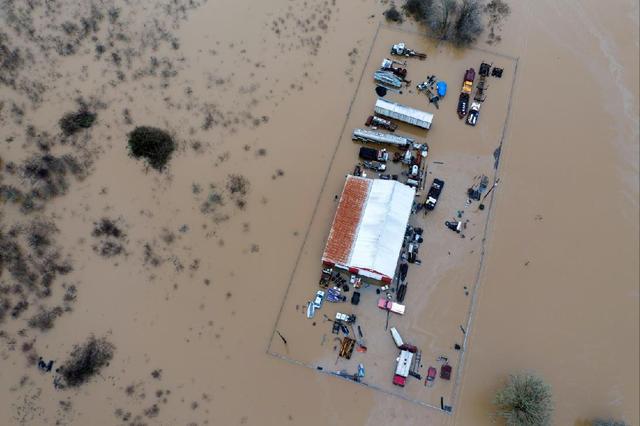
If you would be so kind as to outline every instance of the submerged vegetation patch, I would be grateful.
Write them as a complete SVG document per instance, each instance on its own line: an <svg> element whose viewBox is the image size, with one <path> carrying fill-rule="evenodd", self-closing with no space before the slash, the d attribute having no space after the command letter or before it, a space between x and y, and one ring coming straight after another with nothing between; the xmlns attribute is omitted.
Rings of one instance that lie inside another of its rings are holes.
<svg viewBox="0 0 640 426"><path fill-rule="evenodd" d="M406 0L403 6L406 15L412 18L419 24L423 25L431 36L443 40L448 40L458 47L468 47L474 44L485 30L485 23L490 27L489 43L499 41L499 37L494 33L499 27L500 21L509 14L509 6L502 0L492 0L486 6L479 0Z"/></svg>
<svg viewBox="0 0 640 426"><path fill-rule="evenodd" d="M163 130L153 127L145 126L141 126L135 128L129 135L128 147L131 155L137 159L144 158L152 168L160 171L166 166L176 146L175 142L169 133Z"/></svg>
<svg viewBox="0 0 640 426"><path fill-rule="evenodd" d="M68 136L74 134L80 130L90 128L94 124L97 114L89 111L87 109L81 108L79 111L67 113L59 120L59 125L64 134Z"/></svg>
<svg viewBox="0 0 640 426"><path fill-rule="evenodd" d="M92 247L94 251L104 257L113 257L125 252L124 244L126 235L122 229L123 226L120 219L111 219L105 217L94 223L94 228L91 235L99 241Z"/></svg>
<svg viewBox="0 0 640 426"><path fill-rule="evenodd" d="M87 382L101 371L101 369L109 365L114 353L115 349L114 345L105 338L97 338L92 335L82 344L76 345L72 351L68 359L64 361L59 371L62 382L59 384L64 387L77 387Z"/></svg>

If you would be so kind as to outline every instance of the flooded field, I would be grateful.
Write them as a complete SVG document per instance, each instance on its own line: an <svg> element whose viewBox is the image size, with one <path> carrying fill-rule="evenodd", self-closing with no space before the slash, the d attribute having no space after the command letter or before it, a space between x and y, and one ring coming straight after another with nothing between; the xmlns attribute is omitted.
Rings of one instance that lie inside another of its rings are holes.
<svg viewBox="0 0 640 426"><path fill-rule="evenodd" d="M371 1L0 2L0 411L7 424L491 424L491 397L510 372L536 370L554 388L555 424L581 425L595 416L623 418L629 425L638 425L638 2L510 2L512 13L504 23L501 42L488 45L483 37L477 47L519 59L477 299L453 415L444 414L271 357L266 351L298 256L307 266L296 269L314 278L292 303L306 304L319 273L319 259L335 204L331 200L352 168L356 146L343 135L335 159L332 156L364 68L373 66L393 37L390 29L370 61L366 59L387 5ZM462 125L453 110L461 72L485 56L411 36L416 48L444 61L424 64L449 82L450 93L437 114L429 137L434 159L458 162L475 175L490 166L510 77L490 83L487 116L475 130ZM177 144L164 171L159 172L127 154L127 135L138 126L152 126L167 132ZM429 292L438 308L413 319L415 329L426 333L439 321L456 330L468 300L463 289ZM293 350L315 357L313 348L294 347L295 335L307 336L308 320L300 312L285 334ZM457 331L436 327L434 353L448 350ZM371 99L356 97L349 120L362 121ZM438 223L464 204L464 198L439 206ZM463 241L437 226L438 241ZM50 372L38 368L39 357L54 361ZM451 273L444 280L458 286L462 275ZM426 253L423 264L410 273L429 270ZM477 152L466 135L478 135ZM420 31L408 21L401 28Z"/></svg>

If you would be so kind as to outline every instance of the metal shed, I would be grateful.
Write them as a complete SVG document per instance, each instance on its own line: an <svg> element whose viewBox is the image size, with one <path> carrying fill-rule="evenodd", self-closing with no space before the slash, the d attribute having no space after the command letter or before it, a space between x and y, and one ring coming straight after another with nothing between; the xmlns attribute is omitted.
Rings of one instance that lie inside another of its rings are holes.
<svg viewBox="0 0 640 426"><path fill-rule="evenodd" d="M376 102L374 110L378 114L401 121L426 129L430 129L433 119L433 114L379 98Z"/></svg>
<svg viewBox="0 0 640 426"><path fill-rule="evenodd" d="M415 195L415 190L399 182L391 180L370 179L348 175L337 209L322 258L324 264L387 283L392 281L404 239L405 232Z"/></svg>

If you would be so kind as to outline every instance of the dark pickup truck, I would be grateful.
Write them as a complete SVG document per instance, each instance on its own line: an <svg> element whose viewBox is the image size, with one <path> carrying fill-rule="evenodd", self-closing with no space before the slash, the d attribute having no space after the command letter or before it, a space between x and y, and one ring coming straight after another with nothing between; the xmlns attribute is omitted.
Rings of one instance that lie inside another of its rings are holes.
<svg viewBox="0 0 640 426"><path fill-rule="evenodd" d="M387 162L388 158L388 153L385 149L379 150L374 149L365 147L361 147L359 153L359 157L364 160L372 161Z"/></svg>
<svg viewBox="0 0 640 426"><path fill-rule="evenodd" d="M435 178L430 188L427 196L427 200L425 202L425 206L426 210L433 210L436 205L442 190L445 183L444 181L437 178Z"/></svg>

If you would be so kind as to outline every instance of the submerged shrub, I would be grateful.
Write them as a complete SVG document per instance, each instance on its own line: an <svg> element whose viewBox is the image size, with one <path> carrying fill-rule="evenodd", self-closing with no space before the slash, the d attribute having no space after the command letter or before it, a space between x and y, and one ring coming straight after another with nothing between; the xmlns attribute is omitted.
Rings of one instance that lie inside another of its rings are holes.
<svg viewBox="0 0 640 426"><path fill-rule="evenodd" d="M62 365L59 371L63 380L62 386L77 387L87 382L94 376L99 373L102 368L108 365L112 358L115 348L111 343L104 338L97 338L91 335L84 344L75 346L68 359Z"/></svg>
<svg viewBox="0 0 640 426"><path fill-rule="evenodd" d="M480 0L406 0L403 6L405 13L427 29L431 36L444 40L449 40L459 47L467 47L475 43L484 29L483 20L484 16L491 13L497 6L487 9ZM504 6L500 6L500 10L504 10Z"/></svg>
<svg viewBox="0 0 640 426"><path fill-rule="evenodd" d="M60 119L59 124L61 129L65 135L71 135L82 129L90 128L93 124L98 114L89 111L83 108L76 112L67 113Z"/></svg>
<svg viewBox="0 0 640 426"><path fill-rule="evenodd" d="M175 143L172 137L166 132L157 128L145 126L141 126L134 129L129 135L128 147L131 155L137 159L144 158L151 167L159 171L165 167L169 160L173 151L175 150Z"/></svg>
<svg viewBox="0 0 640 426"><path fill-rule="evenodd" d="M403 22L403 18L401 14L397 9L395 5L392 4L383 14L385 16L386 20L394 22L402 23Z"/></svg>

